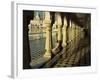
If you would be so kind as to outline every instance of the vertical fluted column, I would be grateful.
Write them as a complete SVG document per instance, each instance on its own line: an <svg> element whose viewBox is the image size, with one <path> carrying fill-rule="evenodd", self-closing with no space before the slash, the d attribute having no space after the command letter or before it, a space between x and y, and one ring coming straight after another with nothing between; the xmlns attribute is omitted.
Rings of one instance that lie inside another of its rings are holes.
<svg viewBox="0 0 100 80"><path fill-rule="evenodd" d="M52 33L51 35L52 31L50 30L52 30L51 26L50 13L51 12L45 12L45 16L44 23L46 27L46 37L45 50L46 50L44 56L44 57L48 57L51 58L51 54L52 46L52 39L51 41Z"/></svg>
<svg viewBox="0 0 100 80"><path fill-rule="evenodd" d="M63 37L62 46L65 47L67 46L67 25L68 25L67 21L66 16L64 16L64 20L63 31Z"/></svg>

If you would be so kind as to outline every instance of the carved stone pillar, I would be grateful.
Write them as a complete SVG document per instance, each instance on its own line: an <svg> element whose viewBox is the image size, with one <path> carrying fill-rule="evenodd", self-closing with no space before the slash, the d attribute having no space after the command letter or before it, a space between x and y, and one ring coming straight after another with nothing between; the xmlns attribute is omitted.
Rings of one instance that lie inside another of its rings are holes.
<svg viewBox="0 0 100 80"><path fill-rule="evenodd" d="M57 20L58 32L58 43L62 41L62 21L60 13L57 13Z"/></svg>
<svg viewBox="0 0 100 80"><path fill-rule="evenodd" d="M67 24L68 26L67 20L65 15L64 17L64 23L63 28L62 32L63 30L63 35L62 46L65 47L67 46L67 36L68 38L67 33Z"/></svg>
<svg viewBox="0 0 100 80"><path fill-rule="evenodd" d="M53 54L57 54L61 49L62 37L62 23L61 14L59 13L55 13L56 20L57 28L57 42L56 47L52 50Z"/></svg>
<svg viewBox="0 0 100 80"><path fill-rule="evenodd" d="M43 66L43 64L50 60L51 58L52 46L51 39L52 33L51 35L51 30L52 30L50 16L50 12L44 12L45 14L45 18L43 22L46 28L46 35L45 48L45 52L43 56L35 59L36 60L31 60L30 66L33 68L37 68Z"/></svg>
<svg viewBox="0 0 100 80"><path fill-rule="evenodd" d="M75 31L76 27L75 29L75 24L76 23L72 22L72 39L73 43L75 43L76 33L75 35L76 31L75 33L76 29Z"/></svg>
<svg viewBox="0 0 100 80"><path fill-rule="evenodd" d="M62 58L65 59L67 55L66 53L67 51L67 46L68 34L67 35L68 31L67 26L68 25L67 20L65 15L64 17L64 21L63 19L64 23L62 32L63 34L62 47L63 47L62 54Z"/></svg>
<svg viewBox="0 0 100 80"><path fill-rule="evenodd" d="M44 23L46 27L46 37L45 50L46 50L44 56L45 57L51 58L51 54L52 46L52 37L51 39L52 35L52 30L50 16L50 12L45 12L45 16Z"/></svg>
<svg viewBox="0 0 100 80"><path fill-rule="evenodd" d="M71 40L72 36L72 21L70 19L69 23L68 32L68 43L70 43L72 39Z"/></svg>

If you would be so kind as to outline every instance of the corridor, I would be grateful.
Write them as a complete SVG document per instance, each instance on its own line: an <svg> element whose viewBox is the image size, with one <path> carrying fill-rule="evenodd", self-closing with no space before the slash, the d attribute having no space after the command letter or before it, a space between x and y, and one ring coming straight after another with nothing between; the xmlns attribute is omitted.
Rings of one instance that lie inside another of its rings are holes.
<svg viewBox="0 0 100 80"><path fill-rule="evenodd" d="M29 53L31 57L31 61L29 65L30 65L32 69L39 68L50 68L67 67L76 67L87 66L91 66L91 24L91 14L87 13L80 13L58 12L40 11L32 11L33 14L31 14L33 18L34 19L30 19L30 21L28 25L28 30L29 28L28 34L30 53Z"/></svg>

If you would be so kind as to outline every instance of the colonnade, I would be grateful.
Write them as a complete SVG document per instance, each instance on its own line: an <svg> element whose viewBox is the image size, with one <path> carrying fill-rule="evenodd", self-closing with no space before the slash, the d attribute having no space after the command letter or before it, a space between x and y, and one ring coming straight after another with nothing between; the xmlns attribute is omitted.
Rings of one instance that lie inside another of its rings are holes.
<svg viewBox="0 0 100 80"><path fill-rule="evenodd" d="M83 29L85 29L81 27L72 20L67 18L67 16L63 16L63 18L60 16L62 16L61 13L58 12L54 14L57 15L54 17L56 17L55 21L56 21L57 34L57 38L56 47L52 49L52 28L51 24L52 20L51 17L50 12L46 11L48 12L44 12L45 16L44 21L43 19L43 23L46 27L46 33L45 48L45 52L43 56L44 59L45 57L47 62L49 60L53 57L51 56L56 54L63 49L66 48L68 43L72 42L76 42L82 38L84 38L84 32Z"/></svg>
<svg viewBox="0 0 100 80"><path fill-rule="evenodd" d="M56 20L56 24L57 28L56 26L57 30L57 38L56 47L52 49L52 38L51 40L52 36L51 33L52 35L52 29L50 16L50 12L45 12L45 16L44 23L46 26L46 37L45 46L45 50L44 57L48 57L50 60L52 57L52 55L56 55L59 51L63 51L62 50L67 48L67 44L72 42L72 46L74 43L78 43L78 41L82 38L84 38L84 33L83 29L85 28L80 27L80 26L70 19L69 18L69 22L66 16L63 17L63 19L62 18L60 13L55 13L56 17L55 22ZM63 20L63 24L62 21L62 19Z"/></svg>

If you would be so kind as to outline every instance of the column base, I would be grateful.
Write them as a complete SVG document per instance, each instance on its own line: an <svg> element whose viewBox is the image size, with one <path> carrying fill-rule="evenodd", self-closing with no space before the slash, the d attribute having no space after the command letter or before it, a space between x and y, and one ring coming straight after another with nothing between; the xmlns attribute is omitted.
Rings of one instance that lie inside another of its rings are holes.
<svg viewBox="0 0 100 80"><path fill-rule="evenodd" d="M59 52L61 51L62 47L60 43L57 43L56 47L53 49L52 48L52 53L55 55Z"/></svg>
<svg viewBox="0 0 100 80"><path fill-rule="evenodd" d="M62 53L61 51L62 55L62 57L64 60L67 56L67 50L68 50L67 46L63 46Z"/></svg>

